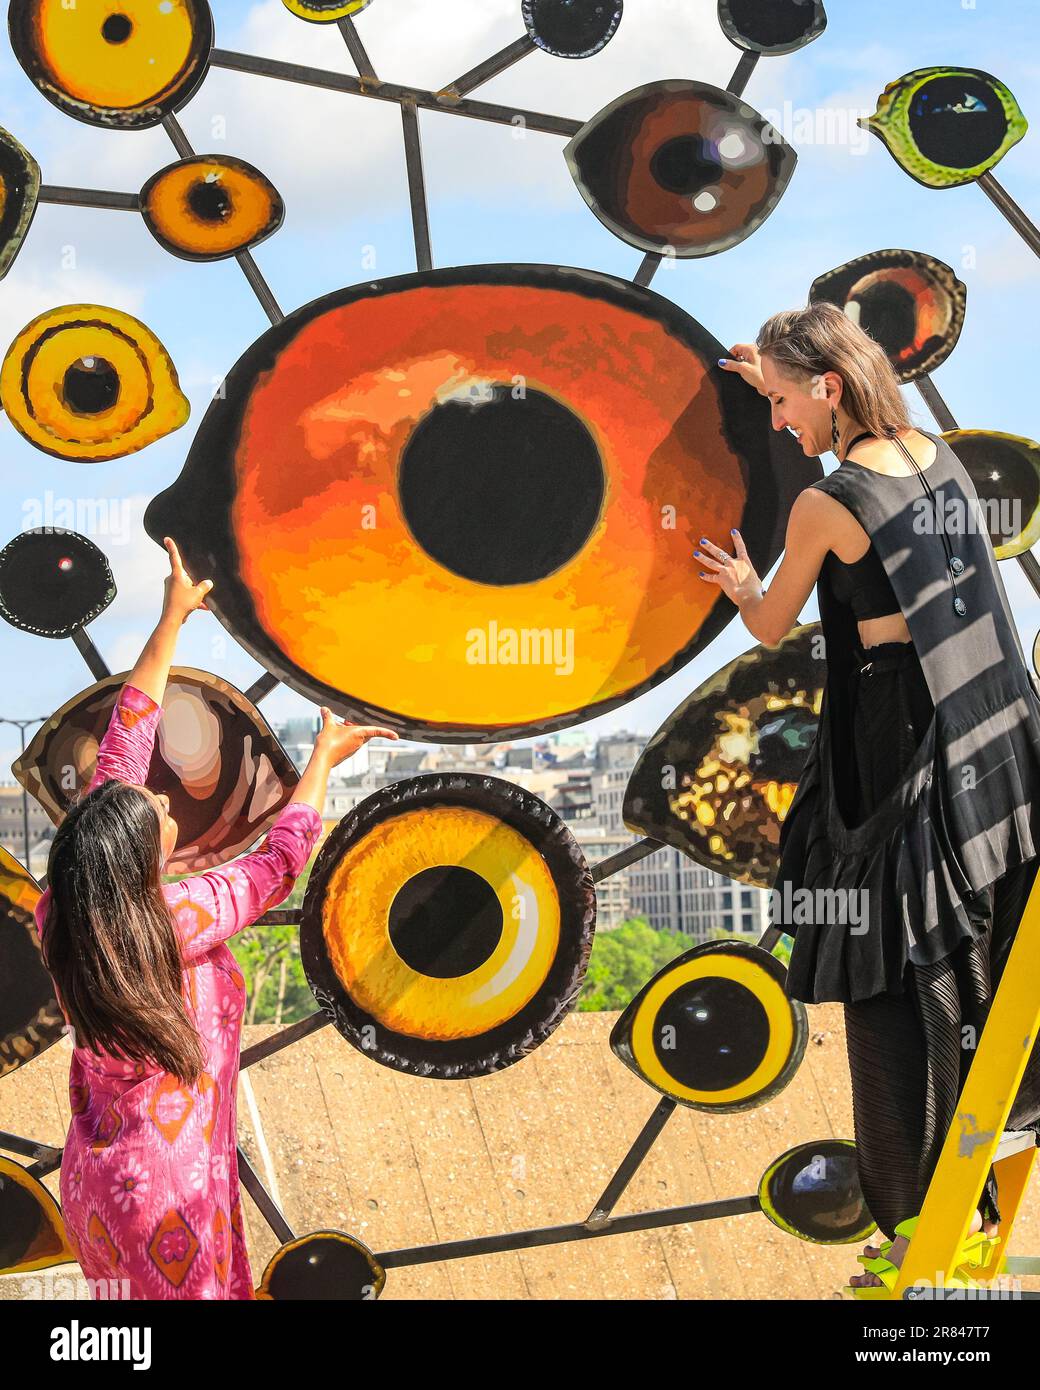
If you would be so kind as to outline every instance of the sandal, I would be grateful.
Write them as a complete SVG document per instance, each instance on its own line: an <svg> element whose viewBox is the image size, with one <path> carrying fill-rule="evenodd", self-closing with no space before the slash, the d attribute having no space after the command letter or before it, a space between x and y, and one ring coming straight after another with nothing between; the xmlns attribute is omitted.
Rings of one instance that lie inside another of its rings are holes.
<svg viewBox="0 0 1040 1390"><path fill-rule="evenodd" d="M981 1230L967 1237L961 1247L953 1275L946 1282L946 1287L978 1288L969 1271L986 1265L992 1252L1000 1242L1001 1236L987 1236ZM876 1247L882 1251L881 1256L869 1257L861 1254L856 1257L866 1270L882 1280L881 1285L862 1286L844 1285L842 1291L860 1299L886 1299L890 1297L901 1268L885 1258L893 1242L889 1240ZM895 1235L912 1239L920 1216L916 1216L899 1223L895 1229Z"/></svg>

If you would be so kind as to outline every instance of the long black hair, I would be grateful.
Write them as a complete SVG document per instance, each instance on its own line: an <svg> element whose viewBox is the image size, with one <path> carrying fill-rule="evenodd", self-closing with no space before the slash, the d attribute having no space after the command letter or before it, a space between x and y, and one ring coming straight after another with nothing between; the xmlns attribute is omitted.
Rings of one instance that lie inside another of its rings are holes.
<svg viewBox="0 0 1040 1390"><path fill-rule="evenodd" d="M152 800L139 788L113 778L101 784L72 807L56 832L49 855L47 872L51 899L41 935L42 952L78 1047L135 1061L152 1062L189 1085L197 1079L204 1065L203 1047L182 995L182 965L177 936L161 887L162 853L159 817Z"/></svg>

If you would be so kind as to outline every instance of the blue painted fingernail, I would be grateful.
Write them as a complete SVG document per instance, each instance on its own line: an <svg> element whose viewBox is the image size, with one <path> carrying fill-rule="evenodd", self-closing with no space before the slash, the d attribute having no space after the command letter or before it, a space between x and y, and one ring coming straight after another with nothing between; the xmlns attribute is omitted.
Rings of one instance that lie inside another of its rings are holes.
<svg viewBox="0 0 1040 1390"><path fill-rule="evenodd" d="M722 366L726 364L729 359L721 358L718 361L718 365Z"/></svg>
<svg viewBox="0 0 1040 1390"><path fill-rule="evenodd" d="M731 528L731 534L737 534L737 529L735 528Z"/></svg>

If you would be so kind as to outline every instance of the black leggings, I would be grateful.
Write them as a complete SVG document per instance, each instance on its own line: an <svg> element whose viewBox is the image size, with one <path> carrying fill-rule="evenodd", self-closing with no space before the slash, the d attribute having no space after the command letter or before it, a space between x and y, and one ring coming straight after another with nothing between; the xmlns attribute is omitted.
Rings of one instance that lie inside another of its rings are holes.
<svg viewBox="0 0 1040 1390"><path fill-rule="evenodd" d="M893 1238L896 1224L920 1212L995 992L1040 862L1032 859L978 896L976 922L986 930L979 941L965 939L953 954L929 966L906 965L903 994L886 994L844 1005L859 1178L868 1209L883 1234ZM854 792L862 814L868 814L908 761L931 716L931 703L915 656L885 660L895 643L868 650L866 660L877 654L878 665L859 686L855 707L855 765L859 774ZM1035 1127L1040 1111L1040 1043L1033 1053L1008 1122L1010 1128ZM999 1220L996 1180L991 1167L979 1207L985 1218Z"/></svg>

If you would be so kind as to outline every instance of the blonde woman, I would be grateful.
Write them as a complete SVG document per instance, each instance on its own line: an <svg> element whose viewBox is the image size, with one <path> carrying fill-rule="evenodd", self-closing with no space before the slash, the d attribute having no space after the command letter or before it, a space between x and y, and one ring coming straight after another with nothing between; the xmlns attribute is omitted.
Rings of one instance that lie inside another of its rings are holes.
<svg viewBox="0 0 1040 1390"><path fill-rule="evenodd" d="M897 379L882 349L837 307L821 304L772 316L752 344L738 344L719 365L740 375L770 400L773 428L792 430L808 457L832 451L841 466L799 494L790 512L783 561L765 591L737 531L733 553L702 537L700 578L723 589L754 638L774 646L791 630L816 585L825 644L826 681L818 731L783 826L773 900L791 901L784 888L809 889L813 904L842 902L847 910L774 925L794 937L787 988L794 999L843 1002L860 1179L869 1211L889 1242L868 1246L852 1289L886 1292L894 1283L1040 861L1040 701L1028 670L971 479L945 440L912 426ZM965 1250L966 1261L983 1259L1000 1231L996 1183L991 1169ZM1011 1128L1036 1127L1040 1111L1040 1054L1034 1051L1008 1123Z"/></svg>

